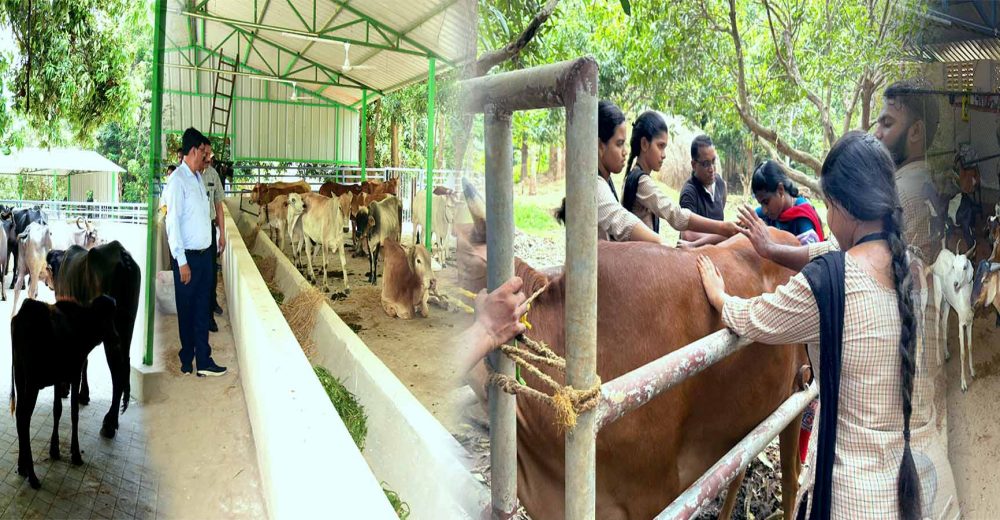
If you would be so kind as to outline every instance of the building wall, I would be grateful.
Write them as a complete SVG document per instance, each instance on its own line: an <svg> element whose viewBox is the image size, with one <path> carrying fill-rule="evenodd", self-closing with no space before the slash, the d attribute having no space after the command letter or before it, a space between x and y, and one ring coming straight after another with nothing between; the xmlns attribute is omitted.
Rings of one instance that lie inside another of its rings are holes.
<svg viewBox="0 0 1000 520"><path fill-rule="evenodd" d="M87 194L88 190L93 190L94 194L94 202L116 203L120 201L117 186L117 174L110 172L93 172L91 173L75 174L71 176L69 181L70 193L69 201L73 201L82 202L87 200Z"/></svg>
<svg viewBox="0 0 1000 520"><path fill-rule="evenodd" d="M358 160L360 136L360 119L356 110L334 104L302 90L298 91L298 96L312 98L291 101L292 87L286 84L237 75L229 132L234 160L263 160L336 164L356 164ZM189 70L164 67L163 126L166 132L180 133L191 125L206 133L209 129L215 80L214 74ZM172 51L165 55L165 62L188 65L181 52L187 52L191 62L195 61L189 51ZM213 59L201 65L212 69L216 66Z"/></svg>

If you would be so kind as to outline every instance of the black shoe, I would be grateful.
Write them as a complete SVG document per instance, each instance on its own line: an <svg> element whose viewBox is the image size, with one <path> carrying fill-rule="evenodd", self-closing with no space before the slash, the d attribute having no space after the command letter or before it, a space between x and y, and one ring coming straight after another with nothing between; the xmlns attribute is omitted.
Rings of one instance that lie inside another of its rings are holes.
<svg viewBox="0 0 1000 520"><path fill-rule="evenodd" d="M198 376L220 376L225 375L227 371L226 367L219 366L212 361L210 364L203 368L199 366L197 373Z"/></svg>
<svg viewBox="0 0 1000 520"><path fill-rule="evenodd" d="M218 327L216 322L213 317L213 319L211 319L209 324L208 329L211 332L218 332Z"/></svg>
<svg viewBox="0 0 1000 520"><path fill-rule="evenodd" d="M221 316L223 313L223 309L216 303L214 308L213 311L215 314Z"/></svg>
<svg viewBox="0 0 1000 520"><path fill-rule="evenodd" d="M182 363L181 370L182 375L189 375L193 373L193 369L192 365L183 365Z"/></svg>

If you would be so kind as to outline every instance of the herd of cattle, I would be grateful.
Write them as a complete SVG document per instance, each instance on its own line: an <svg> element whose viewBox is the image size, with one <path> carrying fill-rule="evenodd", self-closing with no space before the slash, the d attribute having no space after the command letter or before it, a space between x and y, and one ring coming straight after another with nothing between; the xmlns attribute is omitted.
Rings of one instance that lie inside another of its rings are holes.
<svg viewBox="0 0 1000 520"><path fill-rule="evenodd" d="M15 414L19 444L18 473L36 490L41 484L34 472L30 443L30 420L39 392L50 385L54 387L54 423L50 446L51 459L60 459L58 430L62 407L61 398L71 397L71 461L82 465L77 434L78 406L89 404L89 387L87 379L87 355L102 342L113 382L111 405L103 420L101 435L113 439L118 428L118 407L124 414L129 402L129 351L138 307L141 279L139 266L128 251L117 241L106 242L98 237L98 229L93 223L82 218L61 222L49 222L40 206L18 209L0 206L0 281L13 255L14 267L10 288L15 290L11 322L12 384L10 395L11 414ZM35 300L40 280L55 292L56 304L48 304ZM18 310L19 292L29 283L28 298ZM6 301L5 286L0 282L0 293Z"/></svg>
<svg viewBox="0 0 1000 520"><path fill-rule="evenodd" d="M992 247L988 257L974 266L976 247L975 243L964 253L950 251L947 247L948 237L961 229L954 219L954 215L939 215L928 202L932 217L931 231L941 236L942 250L929 268L933 277L933 294L928 295L936 305L939 315L936 323L939 335L943 340L944 360L949 359L948 343L948 317L953 308L958 317L961 372L961 388L964 393L968 387L965 376L966 354L968 350L968 366L971 377L975 376L972 358L972 326L976 313L988 312L991 306L997 314L995 326L1000 327L1000 202L996 205L994 215L988 218L985 231ZM938 363L942 362L941 346L939 342L937 355ZM928 302L922 301L923 307Z"/></svg>
<svg viewBox="0 0 1000 520"><path fill-rule="evenodd" d="M402 246L402 203L398 197L398 178L383 181L370 180L357 184L324 183L315 193L305 181L256 184L251 192L250 201L260 207L258 226L269 231L282 251L288 250L295 265L306 268L306 279L318 282L313 266L313 258L322 253L323 288L328 288L328 253L339 255L344 290L349 291L345 253L346 244L345 233L349 235L354 255L367 256L369 263L368 282L378 286L380 257L383 261L381 302L388 316L410 319L416 314L428 316L428 297L436 288L436 279L429 252L421 245L418 230L432 233L435 253L442 267L448 261L447 240L452 234L461 198L457 191L437 186L433 192L432 219L429 231L425 223L426 191L414 194L413 222L415 235L413 247Z"/></svg>

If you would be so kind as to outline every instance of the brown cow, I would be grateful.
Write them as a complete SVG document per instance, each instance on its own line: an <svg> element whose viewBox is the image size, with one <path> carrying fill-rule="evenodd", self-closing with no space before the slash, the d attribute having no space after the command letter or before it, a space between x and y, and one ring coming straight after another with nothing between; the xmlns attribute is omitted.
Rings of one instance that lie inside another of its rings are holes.
<svg viewBox="0 0 1000 520"><path fill-rule="evenodd" d="M329 181L320 186L319 193L322 195L329 197L338 197L346 193L351 193L355 195L362 193L362 187L358 184L343 184L331 181Z"/></svg>
<svg viewBox="0 0 1000 520"><path fill-rule="evenodd" d="M797 369L807 363L803 346L770 346L757 344L744 348L603 429L597 439L597 519L642 519L654 517L794 392ZM773 291L793 273L759 257L746 238L738 235L720 244L687 251L639 242L600 242L598 249L598 371L602 381L611 380L723 328L720 316L708 303L696 265L697 255L708 255L724 275L728 293L746 298ZM564 436L555 428L552 409L532 399L517 399L518 497L533 518L564 518ZM561 272L547 276L515 258L515 271L525 282L523 293L530 294L549 283L528 312L531 338L547 343L557 354L565 356L564 316L565 278ZM485 250L481 222L460 229L458 258L463 285L474 292L485 285ZM792 511L797 485L799 420L794 420L780 435L784 511ZM787 233L771 228L773 241L797 246L797 239ZM732 485L724 512L731 512L741 477ZM539 380L522 370L529 387L544 388ZM563 380L549 368L542 368L557 380Z"/></svg>
<svg viewBox="0 0 1000 520"><path fill-rule="evenodd" d="M251 193L250 202L263 206L270 203L279 195L287 195L293 193L307 193L311 192L311 187L303 179L292 183L280 182L265 184L259 183L255 185Z"/></svg>
<svg viewBox="0 0 1000 520"><path fill-rule="evenodd" d="M422 245L404 249L395 239L388 239L383 244L384 259L385 263L381 296L382 307L388 316L409 319L413 318L415 308L416 313L426 318L429 314L428 299L429 291L436 287L436 278L431 266L430 255Z"/></svg>
<svg viewBox="0 0 1000 520"><path fill-rule="evenodd" d="M373 180L369 180L362 182L362 191L367 194L374 195L381 194L398 195L398 178L393 178L386 181Z"/></svg>

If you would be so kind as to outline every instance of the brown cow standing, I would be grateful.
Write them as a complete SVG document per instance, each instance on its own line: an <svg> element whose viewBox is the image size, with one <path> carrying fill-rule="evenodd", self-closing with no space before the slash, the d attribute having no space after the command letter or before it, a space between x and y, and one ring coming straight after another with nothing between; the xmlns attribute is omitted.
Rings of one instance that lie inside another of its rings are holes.
<svg viewBox="0 0 1000 520"><path fill-rule="evenodd" d="M597 519L649 519L660 512L794 392L797 369L807 363L804 347L755 344L742 349L603 429L597 437ZM704 247L692 252L639 242L600 242L598 250L598 311L597 366L601 381L609 381L723 328L720 315L713 310L705 295L695 259L701 254L709 256L723 274L728 294L747 297L773 291L793 273L759 257L746 238L738 235L717 246ZM564 518L564 435L557 431L551 409L533 399L517 399L518 470L518 497L533 518ZM548 288L535 300L528 314L531 338L548 344L558 354L565 357L564 314L565 279L561 273L547 276L515 258L515 271L524 281L524 294L531 294L548 282ZM465 287L476 292L485 285L484 227L481 221L460 230L458 259ZM793 420L780 435L784 511L791 512L797 489L799 420ZM793 235L771 228L772 240L790 245L799 244ZM742 474L731 486L724 514L731 513ZM529 387L545 388L537 379L522 370ZM558 381L564 380L550 369L542 368Z"/></svg>
<svg viewBox="0 0 1000 520"><path fill-rule="evenodd" d="M345 193L351 193L355 195L362 193L362 187L358 184L343 184L331 181L329 181L320 186L319 193L322 195L329 197L339 197Z"/></svg>
<svg viewBox="0 0 1000 520"><path fill-rule="evenodd" d="M287 195L293 193L307 193L311 192L311 187L303 179L292 183L282 182L278 182L267 184L258 183L252 190L250 200L251 202L262 206L271 203L278 195Z"/></svg>
<svg viewBox="0 0 1000 520"><path fill-rule="evenodd" d="M384 242L383 247L385 266L383 272L383 283L381 295L382 306L388 316L409 319L413 318L415 308L417 314L426 318L429 314L428 299L429 291L436 286L436 279L431 266L430 254L421 244L411 248L403 248L397 240L389 239Z"/></svg>

